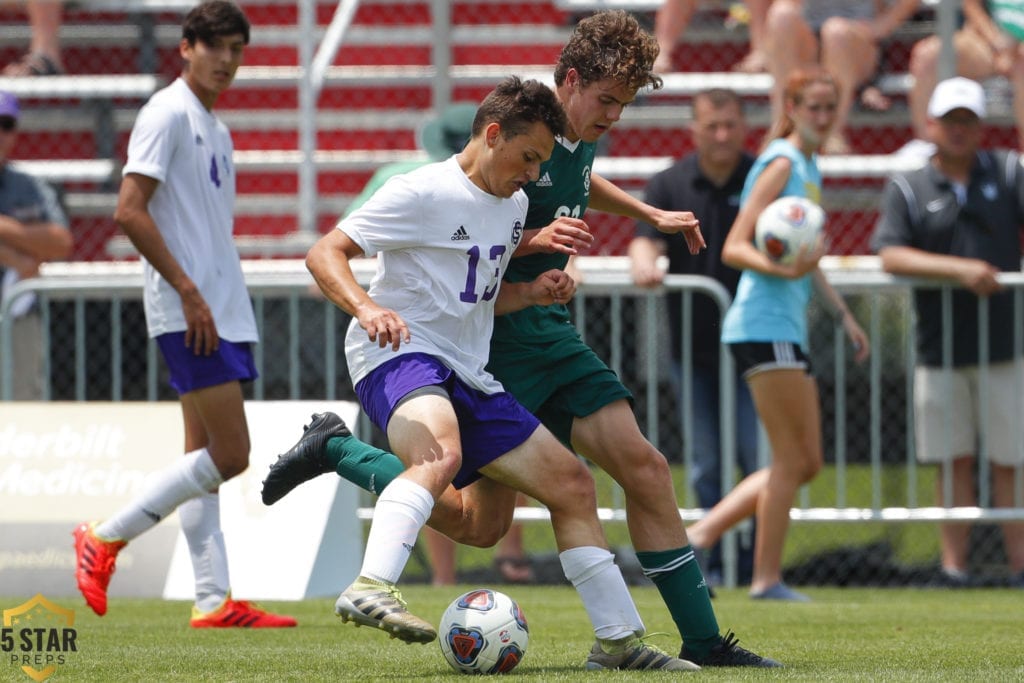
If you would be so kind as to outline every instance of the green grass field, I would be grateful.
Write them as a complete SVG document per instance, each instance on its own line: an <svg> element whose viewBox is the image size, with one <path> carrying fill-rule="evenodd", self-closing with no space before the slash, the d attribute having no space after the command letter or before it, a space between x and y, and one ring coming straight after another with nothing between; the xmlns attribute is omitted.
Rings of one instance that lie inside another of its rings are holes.
<svg viewBox="0 0 1024 683"><path fill-rule="evenodd" d="M909 681L1024 681L1024 590L806 589L815 601L809 604L769 604L750 601L742 590L721 590L714 602L722 628L735 630L744 645L785 662L785 670L707 669L687 676L694 680ZM406 645L372 629L344 624L333 615L333 598L263 605L298 617L299 628L278 630L195 630L188 628L189 603L154 600L113 599L107 616L95 617L78 597L54 599L60 606L75 609L78 649L50 680L102 682L127 681L290 681L455 680L459 676L448 668L437 645ZM506 590L520 602L530 623L531 641L525 659L509 677L517 681L664 680L675 676L663 673L588 673L582 668L585 655L593 641L589 625L572 588L513 586ZM650 641L668 651L678 650L678 636L654 588L632 588L649 632L666 632ZM449 601L469 586L436 588L410 585L404 592L412 610L436 621ZM5 655L0 680L30 681ZM27 596L0 598L3 607L19 605Z"/></svg>

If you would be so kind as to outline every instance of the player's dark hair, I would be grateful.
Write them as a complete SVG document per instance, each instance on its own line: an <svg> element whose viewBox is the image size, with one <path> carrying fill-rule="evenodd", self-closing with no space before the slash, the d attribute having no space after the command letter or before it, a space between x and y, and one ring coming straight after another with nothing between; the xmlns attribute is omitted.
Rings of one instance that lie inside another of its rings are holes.
<svg viewBox="0 0 1024 683"><path fill-rule="evenodd" d="M568 125L564 111L553 90L545 84L535 80L523 80L516 76L510 76L500 82L494 90L488 94L478 108L472 127L472 133L475 138L488 123L496 122L501 126L502 135L506 140L525 133L533 123L542 122L557 136L563 136Z"/></svg>
<svg viewBox="0 0 1024 683"><path fill-rule="evenodd" d="M187 14L182 25L182 38L194 46L197 40L207 45L213 45L219 37L241 34L247 46L250 39L250 24L240 7L236 4L227 0L208 0L197 5Z"/></svg>
<svg viewBox="0 0 1024 683"><path fill-rule="evenodd" d="M653 72L654 62L659 52L659 47L654 37L642 28L634 16L622 10L598 12L578 23L562 50L554 71L554 80L557 85L563 85L569 69L575 69L580 76L583 86L607 79L612 79L635 91L648 86L654 90L661 88L663 83L662 78Z"/></svg>
<svg viewBox="0 0 1024 683"><path fill-rule="evenodd" d="M715 87L702 90L695 94L693 100L693 106L696 107L697 102L701 100L707 101L713 108L717 110L730 105L735 105L738 109L740 114L744 114L744 101L737 92L728 88Z"/></svg>

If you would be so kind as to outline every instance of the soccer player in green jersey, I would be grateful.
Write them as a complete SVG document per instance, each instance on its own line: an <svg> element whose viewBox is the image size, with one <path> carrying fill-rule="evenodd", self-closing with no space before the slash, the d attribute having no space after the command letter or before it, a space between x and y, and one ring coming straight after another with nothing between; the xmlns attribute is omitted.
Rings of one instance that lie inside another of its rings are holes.
<svg viewBox="0 0 1024 683"><path fill-rule="evenodd" d="M631 406L632 396L613 371L581 340L565 305L534 306L495 319L488 370L564 443L608 472L624 489L629 533L644 573L656 584L683 638L685 658L703 665L767 665L775 663L736 646L721 636L703 576L687 539L678 508L667 460L641 433ZM661 80L652 70L658 51L657 42L627 12L601 12L580 21L562 52L554 73L557 95L567 114L570 129L556 144L551 159L541 166L540 179L525 188L530 201L524 242L505 273L506 282L532 281L538 271L565 267L569 257L589 245L592 237L581 218L588 207L649 222L665 233L683 233L692 254L705 247L698 222L691 212L664 211L644 203L592 171L597 141L616 123L641 88L660 88Z"/></svg>
<svg viewBox="0 0 1024 683"><path fill-rule="evenodd" d="M656 584L684 641L679 657L706 666L780 667L780 663L741 648L732 634L721 634L704 580L680 516L667 460L641 433L631 407L632 396L613 371L580 339L564 305L535 306L495 320L488 370L564 443L608 472L625 491L628 528L644 573ZM641 88L660 88L662 81L652 70L658 51L657 42L625 11L605 11L580 21L563 50L555 69L556 92L569 120L568 134L557 140L551 158L541 166L539 179L525 188L530 201L523 240L504 276L509 283L533 280L538 272L565 267L569 257L591 245L593 238L581 217L588 207L646 221L665 233L683 233L693 254L705 246L697 219L689 212L666 211L649 206L592 172L597 140L613 126ZM403 468L397 458L354 439L337 416L327 413L316 415L302 439L273 466L262 491L265 504L271 504L306 479L331 470L368 490L378 491ZM430 525L459 541L476 544L496 541L479 526L485 522L462 510L458 494L450 488L435 505Z"/></svg>

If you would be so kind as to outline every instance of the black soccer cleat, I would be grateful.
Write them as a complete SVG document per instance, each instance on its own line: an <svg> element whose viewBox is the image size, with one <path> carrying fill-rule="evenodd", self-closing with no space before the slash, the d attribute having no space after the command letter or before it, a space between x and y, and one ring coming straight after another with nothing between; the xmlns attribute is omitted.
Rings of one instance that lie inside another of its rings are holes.
<svg viewBox="0 0 1024 683"><path fill-rule="evenodd" d="M741 667L780 668L784 665L773 659L758 655L739 646L738 640L731 631L724 635L705 657L698 657L695 653L688 651L684 644L679 656L680 658L691 661L702 667Z"/></svg>
<svg viewBox="0 0 1024 683"><path fill-rule="evenodd" d="M279 456L276 462L271 465L267 478L263 481L262 496L263 503L268 506L275 503L297 486L322 474L334 471L333 467L326 461L326 445L330 438L352 436L341 417L331 412L313 414L310 424L304 427L304 433L297 443L285 453Z"/></svg>

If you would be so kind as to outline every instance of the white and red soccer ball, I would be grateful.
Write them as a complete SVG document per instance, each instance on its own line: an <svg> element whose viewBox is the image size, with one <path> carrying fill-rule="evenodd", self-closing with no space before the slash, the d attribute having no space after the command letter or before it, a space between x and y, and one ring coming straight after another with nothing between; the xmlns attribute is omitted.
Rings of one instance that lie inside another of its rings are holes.
<svg viewBox="0 0 1024 683"><path fill-rule="evenodd" d="M489 674L506 673L516 667L525 654L529 639L527 621L519 605L505 593L480 587L458 597L448 607L440 620L439 641L442 653L450 666L459 672L473 674Z"/></svg>
<svg viewBox="0 0 1024 683"><path fill-rule="evenodd" d="M820 237L825 223L825 212L817 203L802 197L786 196L775 200L764 209L756 221L754 242L756 247L774 261L784 264L790 264L803 246L812 251Z"/></svg>

